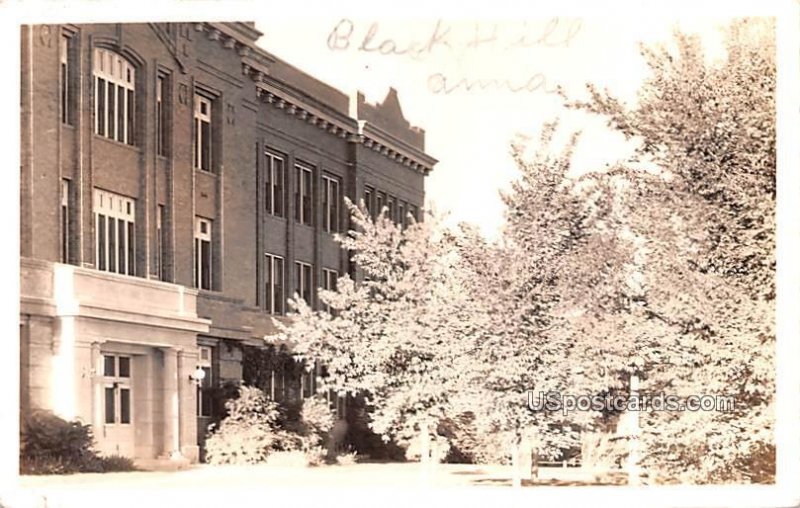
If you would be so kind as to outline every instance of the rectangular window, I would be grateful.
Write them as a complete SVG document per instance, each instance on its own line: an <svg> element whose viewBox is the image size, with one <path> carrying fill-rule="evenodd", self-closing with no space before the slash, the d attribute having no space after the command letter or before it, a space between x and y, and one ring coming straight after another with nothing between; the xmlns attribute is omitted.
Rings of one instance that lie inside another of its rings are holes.
<svg viewBox="0 0 800 508"><path fill-rule="evenodd" d="M338 275L338 271L330 269L323 268L323 281L322 289L330 291L336 291ZM323 307L326 312L331 312L330 306L326 304Z"/></svg>
<svg viewBox="0 0 800 508"><path fill-rule="evenodd" d="M339 232L339 203L340 199L339 188L339 180L334 177L322 175L322 182L323 230L333 233Z"/></svg>
<svg viewBox="0 0 800 508"><path fill-rule="evenodd" d="M194 167L201 170L212 172L212 162L211 140L212 100L197 93L194 98Z"/></svg>
<svg viewBox="0 0 800 508"><path fill-rule="evenodd" d="M131 357L108 354L103 354L103 374L105 378L104 401L104 423L109 424L130 424L132 420L132 401L130 380L131 376Z"/></svg>
<svg viewBox="0 0 800 508"><path fill-rule="evenodd" d="M94 98L94 117L95 133L113 140L134 145L134 124L135 110L134 106L135 90L135 68L125 59L109 50L98 48L94 50L93 72L95 89Z"/></svg>
<svg viewBox="0 0 800 508"><path fill-rule="evenodd" d="M387 201L385 192L379 191L376 198L376 214L379 216L383 216L384 212L384 207Z"/></svg>
<svg viewBox="0 0 800 508"><path fill-rule="evenodd" d="M163 281L167 281L167 271L165 265L165 251L167 243L166 240L166 234L164 224L164 205L157 205L156 224L156 269L159 279Z"/></svg>
<svg viewBox="0 0 800 508"><path fill-rule="evenodd" d="M408 207L408 212L409 218L413 220L413 222L417 222L419 221L418 210L416 206L414 205L409 204Z"/></svg>
<svg viewBox="0 0 800 508"><path fill-rule="evenodd" d="M396 208L396 198L389 195L387 204L388 212L387 211L389 220L393 221L393 222L397 223Z"/></svg>
<svg viewBox="0 0 800 508"><path fill-rule="evenodd" d="M74 65L72 55L73 51L72 46L72 38L67 35L62 35L61 39L60 54L60 75L61 97L61 119L64 124L73 125L74 109L74 105L73 92L71 84L72 78L74 72L73 67Z"/></svg>
<svg viewBox="0 0 800 508"><path fill-rule="evenodd" d="M373 202L374 190L370 187L365 187L364 194L364 206L369 216L374 219L374 207Z"/></svg>
<svg viewBox="0 0 800 508"><path fill-rule="evenodd" d="M211 221L197 217L195 223L195 287L206 290L212 290L212 280L211 276L212 262L211 257L212 253L211 248Z"/></svg>
<svg viewBox="0 0 800 508"><path fill-rule="evenodd" d="M101 190L94 189L94 206L96 233L96 265L99 270L135 276L135 204L133 199Z"/></svg>
<svg viewBox="0 0 800 508"><path fill-rule="evenodd" d="M277 217L284 217L284 159L267 152L266 156L265 179L266 185L265 192L266 212Z"/></svg>
<svg viewBox="0 0 800 508"><path fill-rule="evenodd" d="M312 212L313 171L309 168L301 165L296 165L296 189L295 196L296 218L297 222L307 225L313 225Z"/></svg>
<svg viewBox="0 0 800 508"><path fill-rule="evenodd" d="M115 391L116 391L114 387L105 387L105 424L115 424Z"/></svg>
<svg viewBox="0 0 800 508"><path fill-rule="evenodd" d="M167 100L168 85L167 76L163 75L158 75L156 82L156 138L157 154L161 156L168 156L168 111Z"/></svg>
<svg viewBox="0 0 800 508"><path fill-rule="evenodd" d="M303 299L310 307L312 304L312 289L313 285L312 276L312 265L298 261L295 264L295 277L296 291L299 297Z"/></svg>
<svg viewBox="0 0 800 508"><path fill-rule="evenodd" d="M120 424L130 424L131 420L131 407L130 388L119 388L120 402Z"/></svg>
<svg viewBox="0 0 800 508"><path fill-rule="evenodd" d="M197 416L206 417L211 417L213 404L212 399L213 376L212 365L212 348L208 346L199 346L197 367L205 373L203 379L197 387Z"/></svg>
<svg viewBox="0 0 800 508"><path fill-rule="evenodd" d="M124 378L130 378L130 357L119 356L118 359L118 367L119 365L118 373L119 377Z"/></svg>
<svg viewBox="0 0 800 508"><path fill-rule="evenodd" d="M104 362L103 375L109 377L116 376L116 357L112 356L104 355Z"/></svg>
<svg viewBox="0 0 800 508"><path fill-rule="evenodd" d="M61 246L61 263L70 263L70 193L71 181L63 178L61 188L61 236L60 240Z"/></svg>
<svg viewBox="0 0 800 508"><path fill-rule="evenodd" d="M399 201L398 204L398 220L403 229L405 229L408 223L406 213L406 203Z"/></svg>
<svg viewBox="0 0 800 508"><path fill-rule="evenodd" d="M280 315L284 314L284 304L285 300L284 291L284 260L282 257L270 254L265 254L265 310L269 313L275 315Z"/></svg>

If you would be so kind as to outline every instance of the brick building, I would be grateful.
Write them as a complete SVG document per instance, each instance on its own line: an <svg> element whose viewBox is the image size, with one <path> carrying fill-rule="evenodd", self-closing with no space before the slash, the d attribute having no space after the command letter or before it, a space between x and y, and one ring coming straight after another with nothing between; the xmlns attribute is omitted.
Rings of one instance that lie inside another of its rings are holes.
<svg viewBox="0 0 800 508"><path fill-rule="evenodd" d="M138 24L42 25L22 27L21 122L21 408L42 408L92 424L99 449L145 460L171 457L195 460L209 414L203 390L242 377L243 345L262 345L264 336L275 332L271 318L286 314L286 299L295 292L317 306L317 287L332 287L337 276L353 270L346 255L333 240L333 233L347 229L348 218L343 199L364 199L373 214L384 207L397 222L421 214L425 176L437 161L424 152L424 132L405 121L394 89L381 104L369 104L360 93L350 97L289 65L255 45L261 34L252 23L146 23Z"/></svg>

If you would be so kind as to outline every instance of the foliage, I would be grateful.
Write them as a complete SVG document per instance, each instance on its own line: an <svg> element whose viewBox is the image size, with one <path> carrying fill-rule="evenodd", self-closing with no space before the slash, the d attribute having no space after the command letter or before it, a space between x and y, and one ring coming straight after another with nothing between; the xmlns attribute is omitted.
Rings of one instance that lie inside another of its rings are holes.
<svg viewBox="0 0 800 508"><path fill-rule="evenodd" d="M337 464L342 465L355 465L358 461L357 455L358 455L356 451L351 451L353 452L342 453L336 456L336 460Z"/></svg>
<svg viewBox="0 0 800 508"><path fill-rule="evenodd" d="M645 465L658 482L750 482L760 474L750 469L760 462L750 454L773 447L775 248L775 49L773 20L746 19L733 21L725 31L725 56L714 61L706 57L699 37L675 32L675 51L664 45L641 50L652 75L641 87L637 103L628 105L591 85L589 101L575 101L570 105L607 117L609 125L640 144L631 164L617 169L616 177L626 183L622 202L627 208L628 226L638 240L641 276L640 312L635 324L648 343L635 345L628 334L628 351L642 357L642 369L647 377L646 388L652 391L665 388L678 395L705 394L735 395L735 411L653 412L643 413ZM641 171L642 165L655 166L655 171Z"/></svg>
<svg viewBox="0 0 800 508"><path fill-rule="evenodd" d="M106 457L99 456L94 450L94 443L91 426L75 421L67 421L47 411L33 410L23 416L20 439L20 474L42 475L47 474L66 474L84 472L100 472L133 471L135 467L130 458L113 455Z"/></svg>
<svg viewBox="0 0 800 508"><path fill-rule="evenodd" d="M294 450L302 448L302 439L278 427L279 410L276 402L268 400L265 394L256 387L240 386L238 398L232 399L226 403L227 415L206 439L206 461L212 464L252 464L265 462L271 452L277 450Z"/></svg>
<svg viewBox="0 0 800 508"><path fill-rule="evenodd" d="M294 312L292 324L288 326L276 321L282 332L280 339L294 342L296 352L325 365L327 372L320 389L331 389L339 393L367 393L372 410L370 421L371 428L386 438L417 433L428 434L445 414L451 394L456 390L459 371L474 330L468 299L460 288L461 281L452 252L452 236L436 234L436 219L411 225L404 229L382 215L374 221L364 211L349 203L354 228L346 236L337 238L350 253L362 273L358 284L347 276L338 279L336 292L321 291L320 297L334 312L314 311L299 298L290 302Z"/></svg>

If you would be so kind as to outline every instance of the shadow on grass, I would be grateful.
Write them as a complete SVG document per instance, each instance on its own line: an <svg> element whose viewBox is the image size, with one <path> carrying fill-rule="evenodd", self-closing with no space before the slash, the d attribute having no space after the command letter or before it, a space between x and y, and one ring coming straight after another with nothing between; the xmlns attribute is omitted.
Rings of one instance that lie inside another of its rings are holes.
<svg viewBox="0 0 800 508"><path fill-rule="evenodd" d="M624 485L626 482L624 478L610 477L586 479L549 479L527 480L522 480L522 487L547 486L615 486ZM472 485L485 485L508 486L512 485L511 479L503 478L484 478L471 481Z"/></svg>

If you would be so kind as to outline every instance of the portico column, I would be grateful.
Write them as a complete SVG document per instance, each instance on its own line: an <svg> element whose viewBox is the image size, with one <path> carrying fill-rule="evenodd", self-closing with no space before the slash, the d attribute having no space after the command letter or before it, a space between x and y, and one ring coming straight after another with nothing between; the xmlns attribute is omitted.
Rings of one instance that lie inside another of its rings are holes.
<svg viewBox="0 0 800 508"><path fill-rule="evenodd" d="M181 458L180 445L180 403L179 388L180 384L178 379L179 367L178 363L179 361L178 351L173 348L166 348L164 353L164 440L165 454L172 459L176 459Z"/></svg>
<svg viewBox="0 0 800 508"><path fill-rule="evenodd" d="M96 438L105 437L100 435L102 429L104 430L104 412L103 387L102 383L103 375L103 362L100 348L101 342L93 342L91 345L91 370L90 370L92 385L92 421L94 432Z"/></svg>

